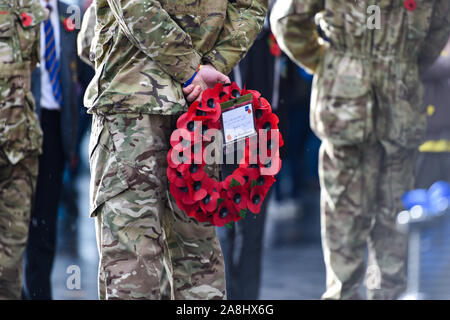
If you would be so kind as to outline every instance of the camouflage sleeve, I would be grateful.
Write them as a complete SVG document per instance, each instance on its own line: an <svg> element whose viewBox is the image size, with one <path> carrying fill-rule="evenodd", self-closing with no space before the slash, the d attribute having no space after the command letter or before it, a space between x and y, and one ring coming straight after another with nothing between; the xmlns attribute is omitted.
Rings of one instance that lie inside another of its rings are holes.
<svg viewBox="0 0 450 320"><path fill-rule="evenodd" d="M227 8L227 16L223 28L213 49L204 56L205 61L212 64L218 71L228 75L233 68L245 55L253 43L264 24L264 20L267 13L268 4L268 0L237 0L235 1L228 1Z"/></svg>
<svg viewBox="0 0 450 320"><path fill-rule="evenodd" d="M315 72L318 64L322 57L327 46L326 42L319 36L316 23L314 21L315 15L324 9L324 0L278 0L275 4L272 11L270 19L272 31L281 49L294 61L310 72Z"/></svg>
<svg viewBox="0 0 450 320"><path fill-rule="evenodd" d="M434 6L430 29L419 54L419 67L421 72L423 72L435 62L444 47L445 46L450 35L450 0L437 0Z"/></svg>
<svg viewBox="0 0 450 320"><path fill-rule="evenodd" d="M119 24L121 29L132 43L153 60L166 72L179 82L183 83L190 79L195 72L201 60L201 56L194 48L190 37L169 15L161 6L158 0L107 0L111 10Z"/></svg>
<svg viewBox="0 0 450 320"><path fill-rule="evenodd" d="M96 15L95 6L93 5L89 6L84 15L80 31L77 37L77 47L78 55L82 61L89 65L93 67L93 61L90 60L90 54L91 44L94 37L94 33L96 21Z"/></svg>

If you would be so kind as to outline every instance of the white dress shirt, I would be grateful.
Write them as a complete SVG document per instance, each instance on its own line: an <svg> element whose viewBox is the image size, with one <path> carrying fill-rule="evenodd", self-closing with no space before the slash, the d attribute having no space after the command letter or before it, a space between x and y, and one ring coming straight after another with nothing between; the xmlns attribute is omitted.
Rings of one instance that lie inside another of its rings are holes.
<svg viewBox="0 0 450 320"><path fill-rule="evenodd" d="M53 110L59 110L61 107L53 95L53 91L48 72L45 65L45 47L46 49L45 33L43 24L42 22L41 29L40 49L41 61L40 65L41 77L41 95L40 104L42 108ZM40 0L41 4L45 7L49 4L52 8L50 18L54 31L55 40L56 52L57 59L60 59L61 50L60 43L60 25L57 0L49 0L48 2L44 0Z"/></svg>

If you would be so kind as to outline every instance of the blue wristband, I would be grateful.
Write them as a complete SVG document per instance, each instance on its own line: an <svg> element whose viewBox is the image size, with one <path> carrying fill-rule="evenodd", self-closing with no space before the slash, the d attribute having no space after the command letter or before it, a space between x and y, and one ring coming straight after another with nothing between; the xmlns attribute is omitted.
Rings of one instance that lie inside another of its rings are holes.
<svg viewBox="0 0 450 320"><path fill-rule="evenodd" d="M196 71L192 77L186 82L184 83L183 87L186 87L190 85L191 84L198 73L198 71Z"/></svg>

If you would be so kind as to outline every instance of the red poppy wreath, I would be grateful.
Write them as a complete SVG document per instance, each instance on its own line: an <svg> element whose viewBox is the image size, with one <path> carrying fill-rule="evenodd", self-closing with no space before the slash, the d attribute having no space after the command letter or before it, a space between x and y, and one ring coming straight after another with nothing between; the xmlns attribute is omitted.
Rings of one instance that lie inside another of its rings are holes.
<svg viewBox="0 0 450 320"><path fill-rule="evenodd" d="M191 104L187 112L181 115L177 122L177 129L173 132L170 141L172 147L169 152L167 158L168 163L167 174L170 185L170 191L180 209L200 222L207 222L220 227L224 226L231 227L235 222L245 218L248 212L259 214L263 202L270 188L275 181L274 177L281 168L281 160L279 154L279 148L284 144L278 128L279 117L272 113L271 107L267 100L263 98L259 92L252 90L241 89L234 83L227 85L219 83L213 88L203 91L200 101L196 101ZM239 167L223 181L218 181L208 175L205 171L205 166L210 163L205 160L205 150L217 132L222 133L222 113L224 104L235 102L245 97L250 101L251 107L245 109L247 113L252 114L256 136L248 137L241 141L244 150L242 158L239 162Z"/></svg>

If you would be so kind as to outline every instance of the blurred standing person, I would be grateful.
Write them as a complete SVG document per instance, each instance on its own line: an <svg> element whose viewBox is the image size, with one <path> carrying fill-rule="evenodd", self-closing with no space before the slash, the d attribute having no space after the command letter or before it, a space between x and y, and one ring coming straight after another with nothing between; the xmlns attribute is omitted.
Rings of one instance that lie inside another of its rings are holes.
<svg viewBox="0 0 450 320"><path fill-rule="evenodd" d="M227 75L246 53L262 27L267 8L267 0L245 1L205 0L201 1L111 0L98 0L93 3L96 15L95 34L90 53L91 60L95 61L96 74L85 95L85 103L93 117L90 145L91 185L91 216L96 217L97 238L100 256L99 271L99 295L101 299L162 299L161 286L166 268L171 286L171 297L175 299L224 299L226 295L223 258L214 227L190 218L178 208L168 192L166 169L170 135L175 128L177 116L186 110L187 104L198 98L202 90L215 85L218 81L229 82Z"/></svg>
<svg viewBox="0 0 450 320"><path fill-rule="evenodd" d="M428 189L435 181L443 180L450 183L450 38L446 46L437 60L428 70L421 75L421 79L425 89L424 94L424 105L427 109L427 131L425 143L421 145L419 149L420 153L418 161L417 176L416 187Z"/></svg>
<svg viewBox="0 0 450 320"><path fill-rule="evenodd" d="M25 255L24 268L24 298L31 299L51 299L51 276L56 246L56 230L58 207L62 185L62 176L66 162L71 160L75 153L77 133L78 109L78 67L76 43L76 32L74 22L68 17L67 12L68 5L62 1L52 0L41 0L41 4L50 11L50 17L41 24L41 65L33 74L32 89L36 102L36 108L44 134L43 145L43 152L39 160L39 171L36 192L36 199L31 218L29 238Z"/></svg>
<svg viewBox="0 0 450 320"><path fill-rule="evenodd" d="M40 24L48 14L38 1L28 0L0 0L0 42L1 46L0 59L0 90L1 94L0 119L1 123L0 130L0 299L20 299L22 286L22 262L27 240L31 210L38 172L38 156L41 151L42 141L42 132L36 115L34 102L30 89L31 74L39 60L39 36Z"/></svg>
<svg viewBox="0 0 450 320"><path fill-rule="evenodd" d="M414 187L414 168L417 151L425 132L426 116L422 106L422 90L419 78L419 70L424 71L434 62L447 41L450 31L450 2L446 0L414 1L389 0L377 2L378 6L372 6L371 1L323 0L280 0L275 4L271 18L272 29L282 49L295 61L315 73L311 103L311 126L322 141L320 152L319 169L321 188L322 242L327 274L327 288L322 297L326 299L360 299L357 292L365 273L364 259L367 246L369 247L369 276L373 278L367 292L369 299L396 299L405 289L405 271L407 236L395 228L395 216L402 208L401 197L405 191ZM315 16L329 43L325 42L318 34Z"/></svg>

